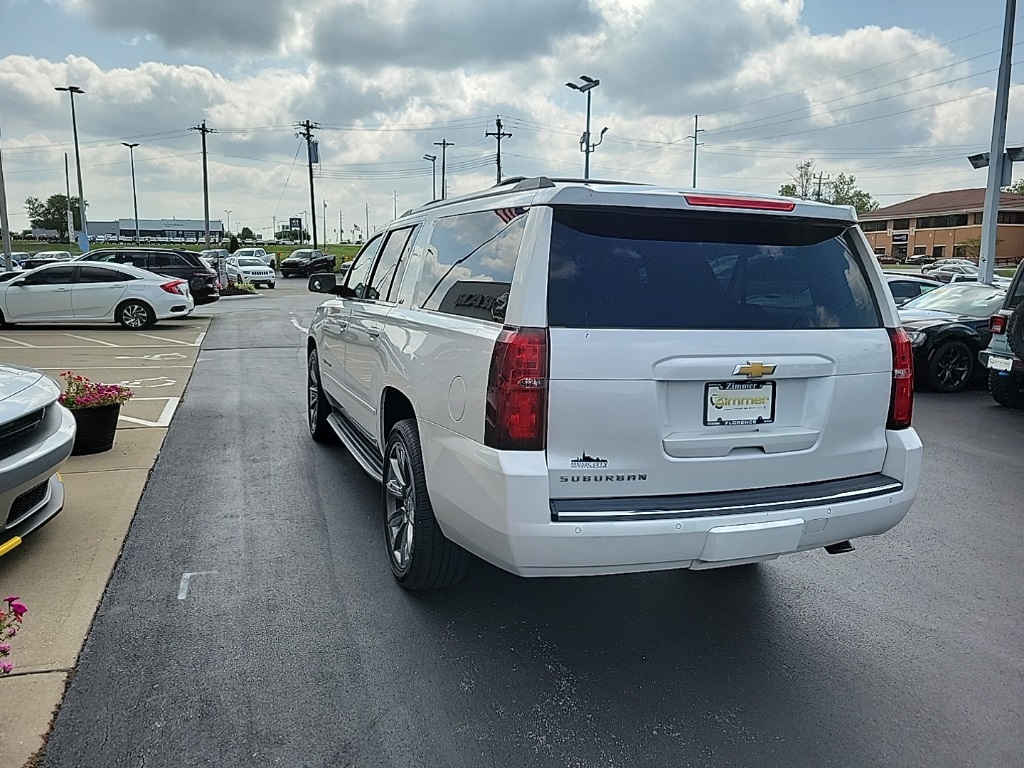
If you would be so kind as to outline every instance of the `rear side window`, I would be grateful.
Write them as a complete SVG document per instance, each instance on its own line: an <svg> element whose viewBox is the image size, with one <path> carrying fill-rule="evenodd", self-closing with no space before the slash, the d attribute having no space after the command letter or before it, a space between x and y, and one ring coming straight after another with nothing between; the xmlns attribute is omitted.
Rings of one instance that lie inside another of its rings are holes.
<svg viewBox="0 0 1024 768"><path fill-rule="evenodd" d="M1024 301L1024 264L1017 269L1014 281L1010 290L1007 295L1005 306L1008 309L1014 309Z"/></svg>
<svg viewBox="0 0 1024 768"><path fill-rule="evenodd" d="M436 223L426 250L422 271L413 304L429 310L501 323L504 322L509 292L525 227L526 211L520 207L463 214L441 218Z"/></svg>
<svg viewBox="0 0 1024 768"><path fill-rule="evenodd" d="M746 215L696 217L690 214L613 209L555 208L549 267L548 313L550 326L579 328L710 329L872 328L881 326L879 314L845 224Z"/></svg>

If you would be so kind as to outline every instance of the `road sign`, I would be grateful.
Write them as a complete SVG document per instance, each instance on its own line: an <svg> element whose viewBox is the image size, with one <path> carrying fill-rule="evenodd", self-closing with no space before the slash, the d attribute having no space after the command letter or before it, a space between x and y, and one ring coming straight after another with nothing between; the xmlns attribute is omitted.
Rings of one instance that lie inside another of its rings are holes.
<svg viewBox="0 0 1024 768"><path fill-rule="evenodd" d="M290 230L295 231L302 231L302 222L301 218L296 217L289 219L289 226Z"/></svg>

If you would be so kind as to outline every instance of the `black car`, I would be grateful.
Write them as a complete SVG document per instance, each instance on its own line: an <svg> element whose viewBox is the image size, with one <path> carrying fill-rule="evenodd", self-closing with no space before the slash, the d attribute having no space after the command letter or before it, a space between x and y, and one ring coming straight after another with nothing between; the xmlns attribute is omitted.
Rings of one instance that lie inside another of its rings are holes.
<svg viewBox="0 0 1024 768"><path fill-rule="evenodd" d="M126 263L158 274L187 280L196 305L212 303L220 298L220 292L217 273L203 262L198 254L188 250L131 247L133 248L92 250L77 258L82 261L113 263Z"/></svg>
<svg viewBox="0 0 1024 768"><path fill-rule="evenodd" d="M911 340L914 351L915 383L940 392L959 392L986 372L979 363L978 353L988 345L991 335L988 329L990 316L999 309L1005 294L1005 289L975 282L944 285L914 299L899 308L901 322Z"/></svg>
<svg viewBox="0 0 1024 768"><path fill-rule="evenodd" d="M301 276L307 277L316 272L335 272L335 260L333 255L325 253L318 249L297 249L287 258L281 261L278 266L283 277Z"/></svg>

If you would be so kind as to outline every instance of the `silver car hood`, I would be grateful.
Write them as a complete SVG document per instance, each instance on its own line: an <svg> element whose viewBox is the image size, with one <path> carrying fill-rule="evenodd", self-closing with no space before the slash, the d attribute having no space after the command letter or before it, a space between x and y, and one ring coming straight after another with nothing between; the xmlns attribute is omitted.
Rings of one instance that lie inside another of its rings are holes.
<svg viewBox="0 0 1024 768"><path fill-rule="evenodd" d="M0 425L25 415L35 409L44 407L56 401L60 394L60 388L52 379L38 371L8 364L0 364Z"/></svg>

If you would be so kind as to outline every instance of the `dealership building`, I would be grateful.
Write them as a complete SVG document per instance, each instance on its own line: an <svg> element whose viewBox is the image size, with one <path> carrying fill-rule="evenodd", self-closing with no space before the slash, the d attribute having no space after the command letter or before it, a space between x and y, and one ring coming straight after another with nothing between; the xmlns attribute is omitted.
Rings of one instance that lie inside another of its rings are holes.
<svg viewBox="0 0 1024 768"><path fill-rule="evenodd" d="M205 220L172 219L154 220L140 219L138 223L140 239L158 242L203 242L205 238ZM89 235L99 239L105 237L134 239L136 235L136 223L134 218L123 218L113 221L88 221ZM210 220L209 227L211 242L219 242L223 239L224 227L220 220Z"/></svg>
<svg viewBox="0 0 1024 768"><path fill-rule="evenodd" d="M876 255L891 256L904 260L912 255L937 258L963 257L967 249L967 242L981 239L985 189L979 188L934 193L862 214L859 223ZM1024 255L1024 195L1001 193L997 223L996 263L1012 264L1020 261Z"/></svg>

